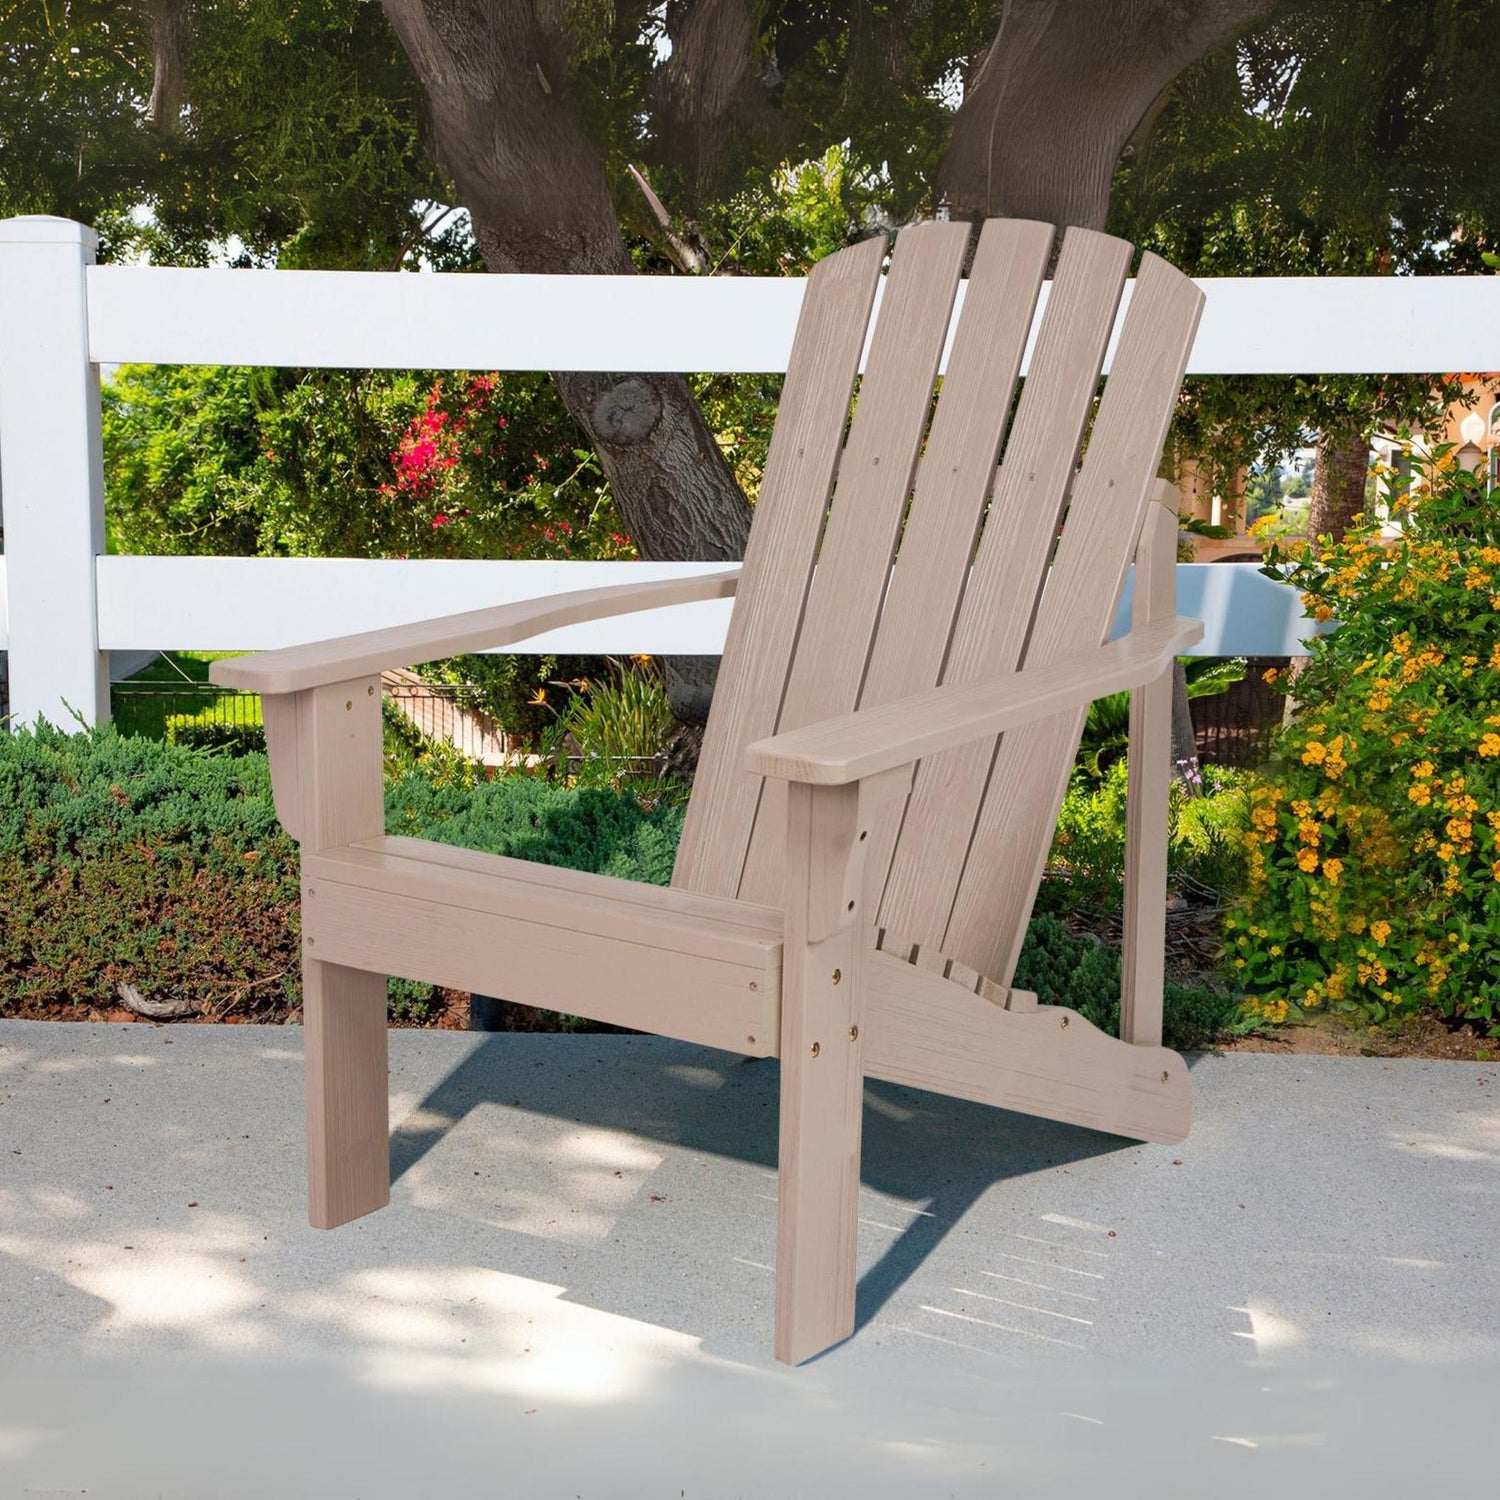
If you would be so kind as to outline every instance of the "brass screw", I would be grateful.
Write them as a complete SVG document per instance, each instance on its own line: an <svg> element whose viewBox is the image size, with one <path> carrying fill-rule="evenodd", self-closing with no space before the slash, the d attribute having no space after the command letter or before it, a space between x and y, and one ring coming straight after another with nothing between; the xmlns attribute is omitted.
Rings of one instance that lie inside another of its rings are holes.
<svg viewBox="0 0 1500 1500"><path fill-rule="evenodd" d="M832 980L833 984L838 985L842 979L841 970L836 968L832 974Z"/></svg>
<svg viewBox="0 0 1500 1500"><path fill-rule="evenodd" d="M849 1039L853 1042L858 1040L859 1032L858 1025L850 1026L849 1033Z"/></svg>
<svg viewBox="0 0 1500 1500"><path fill-rule="evenodd" d="M345 705L346 711L352 710L352 700L347 700Z"/></svg>
<svg viewBox="0 0 1500 1500"><path fill-rule="evenodd" d="M1069 1018L1065 1016L1061 1018L1060 1025L1062 1029L1067 1029L1070 1023Z"/></svg>
<svg viewBox="0 0 1500 1500"><path fill-rule="evenodd" d="M1161 1081L1164 1085L1169 1082L1169 1074L1166 1070L1161 1073Z"/></svg>
<svg viewBox="0 0 1500 1500"><path fill-rule="evenodd" d="M758 982L754 981L749 981L749 989L753 992L758 991Z"/></svg>
<svg viewBox="0 0 1500 1500"><path fill-rule="evenodd" d="M747 1043L753 1046L756 1042L756 1039L754 1035L747 1035Z"/></svg>
<svg viewBox="0 0 1500 1500"><path fill-rule="evenodd" d="M810 1052L812 1057L816 1058L820 1052L820 1044L816 1041L811 1044Z"/></svg>
<svg viewBox="0 0 1500 1500"><path fill-rule="evenodd" d="M372 684L367 687L367 696L373 696L375 692L375 688Z"/></svg>
<svg viewBox="0 0 1500 1500"><path fill-rule="evenodd" d="M315 942L315 938L309 936L305 938L306 945L312 946Z"/></svg>

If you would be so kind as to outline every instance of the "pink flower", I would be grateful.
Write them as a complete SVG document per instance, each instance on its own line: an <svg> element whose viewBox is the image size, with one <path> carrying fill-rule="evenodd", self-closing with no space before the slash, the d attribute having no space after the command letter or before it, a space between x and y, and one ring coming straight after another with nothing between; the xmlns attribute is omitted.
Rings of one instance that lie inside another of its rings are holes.
<svg viewBox="0 0 1500 1500"><path fill-rule="evenodd" d="M443 513L439 513L433 517L431 524L432 528L436 529L448 523L449 517Z"/></svg>

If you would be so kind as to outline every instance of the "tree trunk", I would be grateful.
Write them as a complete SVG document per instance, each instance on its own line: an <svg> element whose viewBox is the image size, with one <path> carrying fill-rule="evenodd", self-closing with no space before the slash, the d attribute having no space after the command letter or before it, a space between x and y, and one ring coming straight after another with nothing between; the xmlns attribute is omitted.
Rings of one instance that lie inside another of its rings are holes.
<svg viewBox="0 0 1500 1500"><path fill-rule="evenodd" d="M1316 461L1309 506L1308 534L1311 550L1317 555L1322 540L1338 541L1345 533L1354 518L1364 511L1368 477L1370 445L1368 430L1358 419L1352 419L1348 424L1326 429L1320 435L1316 450Z"/></svg>
<svg viewBox="0 0 1500 1500"><path fill-rule="evenodd" d="M557 11L514 0L385 0L385 9L427 93L436 154L469 210L477 243L490 270L511 273L629 274L633 270L607 184L602 153L583 128L567 88L570 44ZM749 530L749 507L683 379L669 374L561 373L555 376L563 400L594 446L631 535L645 558L666 561L733 561L742 557ZM674 712L689 722L705 718L711 698L716 657L669 659L666 678Z"/></svg>
<svg viewBox="0 0 1500 1500"><path fill-rule="evenodd" d="M170 133L178 128L185 99L185 81L187 38L190 16L190 0L143 0L142 7L149 21L153 47L152 87L147 106L147 118L161 132Z"/></svg>
<svg viewBox="0 0 1500 1500"><path fill-rule="evenodd" d="M939 172L939 186L956 219L1006 215L1103 230L1114 171L1128 139L1181 71L1234 38L1269 9L1274 0L1012 0L1006 0L996 34L969 80Z"/></svg>
<svg viewBox="0 0 1500 1500"><path fill-rule="evenodd" d="M1195 793L1201 790L1201 772L1196 749L1196 737L1187 690L1186 668L1180 659L1174 662L1173 680L1171 750L1174 776L1191 792Z"/></svg>

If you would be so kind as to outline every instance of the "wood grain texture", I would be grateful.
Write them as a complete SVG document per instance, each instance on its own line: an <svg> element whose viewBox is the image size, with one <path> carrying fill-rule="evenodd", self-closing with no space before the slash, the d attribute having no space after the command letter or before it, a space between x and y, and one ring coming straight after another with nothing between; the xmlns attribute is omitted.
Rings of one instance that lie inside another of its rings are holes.
<svg viewBox="0 0 1500 1500"><path fill-rule="evenodd" d="M744 770L743 746L775 729L820 540L885 249L883 239L868 240L819 263L810 275L770 446L735 607L729 626L715 695L674 868L673 885L707 894L732 897L737 893L761 792L761 781Z"/></svg>
<svg viewBox="0 0 1500 1500"><path fill-rule="evenodd" d="M1049 717L1110 693L1127 689L1170 670L1174 657L1202 639L1202 622L1171 616L1134 629L1119 639L1039 669L1022 670L974 684L946 684L879 707L863 709L756 742L746 749L746 764L760 775L820 785L837 785L861 780L964 744Z"/></svg>
<svg viewBox="0 0 1500 1500"><path fill-rule="evenodd" d="M1131 1044L1157 1046L1162 1040L1165 969L1165 935L1173 677L1169 669L1134 690L1130 704L1122 972L1121 1037ZM1135 554L1135 588L1132 603L1132 627L1145 629L1176 611L1176 552L1179 524L1179 499L1174 486L1162 484L1147 508Z"/></svg>
<svg viewBox="0 0 1500 1500"><path fill-rule="evenodd" d="M1176 403L1203 299L1195 284L1155 256L1144 257L1116 353L1026 651L1026 665L1043 668L1104 641L1111 626L1146 504L1153 493L1168 425ZM1079 710L1015 730L1002 739L943 943L944 949L1005 985L1011 981L1087 711Z"/></svg>
<svg viewBox="0 0 1500 1500"><path fill-rule="evenodd" d="M924 969L877 950L868 954L868 1031L863 1062L867 1076L1143 1140L1172 1144L1185 1138L1191 1121L1191 1097L1186 1066L1178 1055L1160 1047L1131 1046L1098 1030L1076 1013L1058 1007L1004 1008Z"/></svg>
<svg viewBox="0 0 1500 1500"><path fill-rule="evenodd" d="M860 704L862 708L884 705L938 684L995 475L1000 445L1013 408L1016 382L1055 233L1052 225L1018 220L991 220L982 227L938 400L919 463L912 498L887 590ZM904 803L870 825L871 846L866 858L866 880L876 901L883 889L904 808Z"/></svg>
<svg viewBox="0 0 1500 1500"><path fill-rule="evenodd" d="M649 609L734 596L740 574L736 569L695 577L663 579L561 593L404 625L213 662L209 678L218 685L267 694L290 693L385 670L502 646L574 624Z"/></svg>
<svg viewBox="0 0 1500 1500"><path fill-rule="evenodd" d="M839 464L838 479L777 726L793 728L857 707L933 397L938 364L946 339L970 230L965 223L930 223L903 230L897 241L847 443ZM737 895L757 903L773 900L780 887L786 820L785 786L773 781L765 784Z"/></svg>
<svg viewBox="0 0 1500 1500"><path fill-rule="evenodd" d="M317 952L345 965L480 993L750 1055L775 1055L781 956L776 946L747 940L739 947L739 961L696 954L688 946L660 946L593 932L583 915L574 927L547 924L503 910L453 903L447 883L422 862L416 862L402 891L330 877L327 864L320 865L304 897L304 922Z"/></svg>
<svg viewBox="0 0 1500 1500"><path fill-rule="evenodd" d="M970 684L1013 671L1020 665L1034 608L1095 393L1101 364L1120 300L1131 248L1123 241L1072 228L1065 235L1031 366L1007 444L943 675L944 683ZM929 758L919 768L880 907L880 921L986 971L974 956L950 948L943 940L994 755L993 741L970 743Z"/></svg>
<svg viewBox="0 0 1500 1500"><path fill-rule="evenodd" d="M303 987L308 1218L313 1228L332 1229L387 1205L390 1197L386 976L315 960L304 946Z"/></svg>
<svg viewBox="0 0 1500 1500"><path fill-rule="evenodd" d="M775 1335L775 1357L795 1365L845 1338L853 1331L863 1086L864 969L871 952L868 930L849 891L860 888L860 855L858 789L793 786L787 797L785 888L787 917L780 1041L781 1065Z"/></svg>
<svg viewBox="0 0 1500 1500"><path fill-rule="evenodd" d="M307 689L280 705L276 728L283 770L289 741L297 769L287 793L303 854L303 995L309 1222L315 1227L329 1229L384 1206L389 1201L389 1172L386 987L384 974L326 962L307 926L307 862L324 849L382 833L384 821L381 714L378 679L366 678Z"/></svg>
<svg viewBox="0 0 1500 1500"><path fill-rule="evenodd" d="M588 932L598 937L760 969L777 964L782 941L782 913L582 871L561 869L417 839L383 837L305 859L306 882L334 882L508 917L530 925Z"/></svg>

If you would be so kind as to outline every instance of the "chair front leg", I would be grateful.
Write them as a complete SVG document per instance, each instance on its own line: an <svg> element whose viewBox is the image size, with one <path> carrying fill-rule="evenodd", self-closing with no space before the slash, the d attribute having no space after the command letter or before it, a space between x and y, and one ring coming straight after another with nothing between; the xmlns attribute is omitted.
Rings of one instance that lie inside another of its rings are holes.
<svg viewBox="0 0 1500 1500"><path fill-rule="evenodd" d="M306 898L313 893L304 882L302 909L304 1043L306 1078L308 1211L313 1227L331 1229L384 1206L389 1200L388 1061L385 976L319 961L318 927ZM339 847L384 833L380 683L376 677L265 697L263 708L278 816L306 854Z"/></svg>
<svg viewBox="0 0 1500 1500"><path fill-rule="evenodd" d="M856 1235L862 1122L864 969L869 946L860 880L868 830L860 825L858 786L815 787L793 782L788 789L786 912L780 1045L781 1071L775 1355L795 1365L849 1336L854 1328Z"/></svg>

